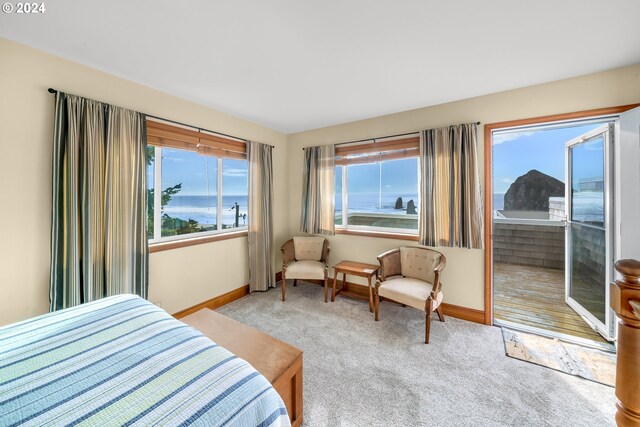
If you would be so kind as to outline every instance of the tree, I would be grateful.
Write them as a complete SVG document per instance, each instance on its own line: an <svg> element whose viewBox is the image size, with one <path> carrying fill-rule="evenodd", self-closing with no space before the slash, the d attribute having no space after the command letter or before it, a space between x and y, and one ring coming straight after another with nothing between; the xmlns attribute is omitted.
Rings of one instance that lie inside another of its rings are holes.
<svg viewBox="0 0 640 427"><path fill-rule="evenodd" d="M177 234L179 235L184 234L188 234L196 232L203 231L202 227L200 226L198 222L192 219L190 219L187 221L182 223L182 224L177 230Z"/></svg>
<svg viewBox="0 0 640 427"><path fill-rule="evenodd" d="M162 229L168 228L164 225L169 225L167 220L172 218L168 215L164 213L164 208L170 201L173 196L180 192L182 183L176 185L162 190L161 197L161 205L162 225ZM148 229L150 234L152 234L154 223L154 204L153 202L155 195L154 189L147 189L148 205Z"/></svg>

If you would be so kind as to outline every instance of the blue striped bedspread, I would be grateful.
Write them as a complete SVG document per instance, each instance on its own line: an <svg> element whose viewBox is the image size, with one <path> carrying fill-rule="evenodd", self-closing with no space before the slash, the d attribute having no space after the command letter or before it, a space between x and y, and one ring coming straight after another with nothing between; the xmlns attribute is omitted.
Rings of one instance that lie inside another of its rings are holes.
<svg viewBox="0 0 640 427"><path fill-rule="evenodd" d="M0 328L0 425L56 426L61 425L109 426L148 425L178 426L191 425L214 426L289 426L290 422L283 401L267 380L249 364L213 342L194 329L178 321L156 306L136 296L120 295L49 314Z"/></svg>

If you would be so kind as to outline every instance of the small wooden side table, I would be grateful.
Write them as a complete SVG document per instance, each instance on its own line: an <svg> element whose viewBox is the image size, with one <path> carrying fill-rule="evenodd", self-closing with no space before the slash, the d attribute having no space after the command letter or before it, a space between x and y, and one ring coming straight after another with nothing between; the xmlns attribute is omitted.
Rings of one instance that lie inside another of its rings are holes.
<svg viewBox="0 0 640 427"><path fill-rule="evenodd" d="M342 261L334 266L334 277L331 302L333 302L339 293L345 292L346 288L346 274L349 274L367 278L369 291L369 304L370 312L374 312L373 303L372 278L375 274L376 277L380 266L353 261ZM336 286L337 278L339 273L342 273L342 287L336 291Z"/></svg>

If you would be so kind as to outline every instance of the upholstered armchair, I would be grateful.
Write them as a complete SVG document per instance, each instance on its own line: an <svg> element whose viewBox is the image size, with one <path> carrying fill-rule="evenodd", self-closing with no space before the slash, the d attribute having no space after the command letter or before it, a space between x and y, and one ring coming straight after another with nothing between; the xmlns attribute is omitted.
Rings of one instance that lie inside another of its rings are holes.
<svg viewBox="0 0 640 427"><path fill-rule="evenodd" d="M430 330L432 313L436 312L441 322L445 322L441 305L443 297L440 275L446 264L446 258L442 253L423 247L402 247L383 253L377 257L381 267L375 290L375 321L379 320L379 310L381 298L389 300L424 311L426 316L425 335L425 344L429 343Z"/></svg>
<svg viewBox="0 0 640 427"><path fill-rule="evenodd" d="M281 249L283 262L282 271L282 301L286 301L286 279L294 279L293 286L296 286L298 279L304 280L323 281L325 304L328 300L328 257L330 250L330 245L327 239L320 237L295 237L285 242Z"/></svg>

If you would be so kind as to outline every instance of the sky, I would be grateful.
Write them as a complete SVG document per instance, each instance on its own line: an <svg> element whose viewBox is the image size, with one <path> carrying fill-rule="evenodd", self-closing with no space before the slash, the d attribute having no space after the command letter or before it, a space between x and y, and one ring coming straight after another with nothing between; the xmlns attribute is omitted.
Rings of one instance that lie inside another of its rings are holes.
<svg viewBox="0 0 640 427"><path fill-rule="evenodd" d="M545 130L512 131L508 133L495 134L493 138L493 172L494 194L506 193L512 183L520 176L525 174L530 170L535 169L565 182L565 143L603 124L602 123L594 124ZM583 177L603 176L603 170L601 150L602 144L590 143L586 146L582 147L576 156L580 155L580 162L575 162L575 174L576 178Z"/></svg>
<svg viewBox="0 0 640 427"><path fill-rule="evenodd" d="M182 183L182 189L179 194L191 196L198 195L216 195L217 187L217 158L209 156L200 155L191 151L162 148L162 187L165 188ZM223 159L222 184L223 195L246 195L248 191L247 160ZM147 172L148 180L153 180L152 168L148 167Z"/></svg>
<svg viewBox="0 0 640 427"><path fill-rule="evenodd" d="M382 162L382 164L378 163L350 165L348 172L348 190L350 194L355 193L378 193L381 183L382 185L382 193L400 196L403 194L417 194L418 178L418 162L417 158L410 158ZM342 177L341 168L337 166L336 171L336 193L341 193L341 181ZM380 183L380 174L382 174L382 182Z"/></svg>
<svg viewBox="0 0 640 427"><path fill-rule="evenodd" d="M537 131L531 130L495 134L493 140L493 165L494 193L505 193L514 180L533 168L565 182L565 142L570 140L600 125L599 123L587 125ZM162 152L163 163L162 180L163 189L182 182L181 195L215 195L217 184L217 158L199 155L189 151L164 148ZM380 186L380 172L382 176L382 193L388 195L417 194L418 162L416 158L384 161L380 167L379 163L349 166L349 177L348 181L350 193L377 193ZM247 194L247 163L243 160L223 159L223 194L228 195ZM598 152L602 144L592 144L579 151L581 160L575 174L582 177L602 175L601 156ZM341 191L341 168L336 168L336 193ZM148 178L151 186L153 179L153 169L148 167Z"/></svg>

